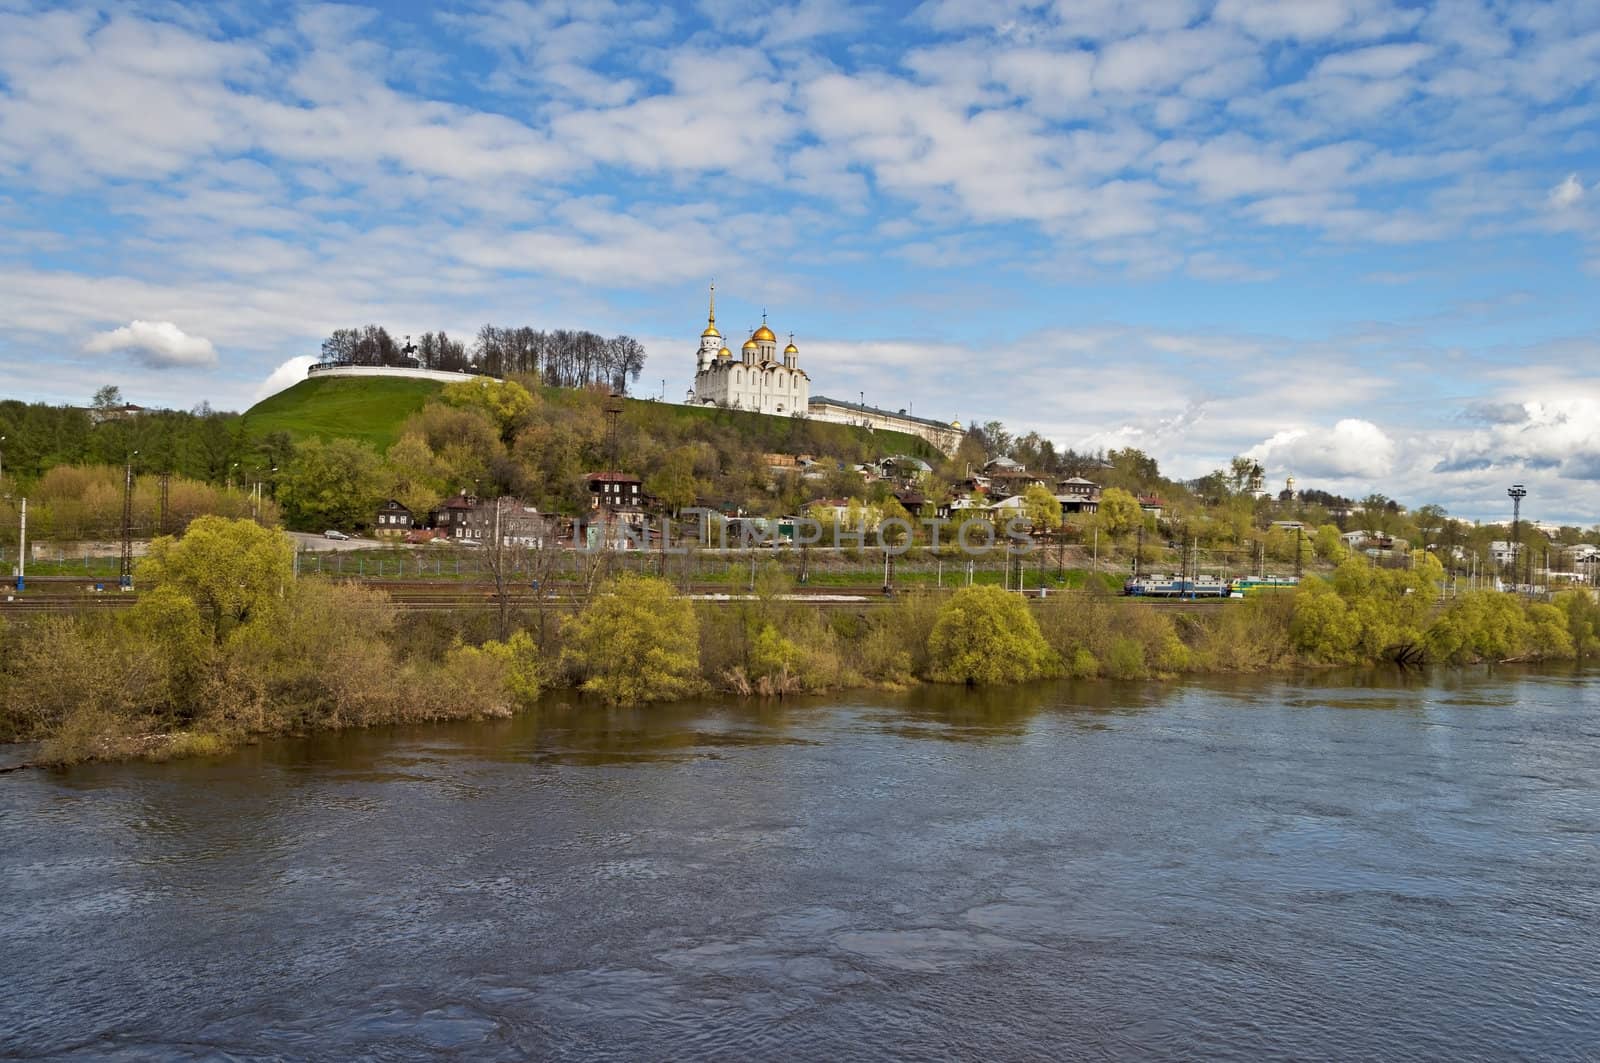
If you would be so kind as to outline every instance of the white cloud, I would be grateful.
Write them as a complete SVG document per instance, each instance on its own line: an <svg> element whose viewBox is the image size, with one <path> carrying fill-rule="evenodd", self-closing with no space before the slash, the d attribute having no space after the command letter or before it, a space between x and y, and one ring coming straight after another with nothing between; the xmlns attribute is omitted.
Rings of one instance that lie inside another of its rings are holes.
<svg viewBox="0 0 1600 1063"><path fill-rule="evenodd" d="M151 322L136 319L128 325L97 334L83 345L85 353L100 354L119 351L131 354L137 361L152 368L184 368L209 367L217 364L217 353L211 341L203 337L188 335L170 321Z"/></svg>
<svg viewBox="0 0 1600 1063"><path fill-rule="evenodd" d="M259 385L254 394L254 401L258 402L266 398L298 383L306 378L309 366L316 364L318 360L315 356L306 355L290 358L281 364Z"/></svg>
<svg viewBox="0 0 1600 1063"><path fill-rule="evenodd" d="M1396 447L1394 442L1381 428L1369 421L1355 418L1339 420L1330 430L1299 428L1284 430L1245 452L1245 456L1297 474L1337 480L1348 479L1374 479L1386 476L1393 470Z"/></svg>
<svg viewBox="0 0 1600 1063"><path fill-rule="evenodd" d="M1571 173L1559 184L1549 192L1548 198L1551 205L1559 209L1563 209L1574 205L1582 199L1585 191L1576 173Z"/></svg>

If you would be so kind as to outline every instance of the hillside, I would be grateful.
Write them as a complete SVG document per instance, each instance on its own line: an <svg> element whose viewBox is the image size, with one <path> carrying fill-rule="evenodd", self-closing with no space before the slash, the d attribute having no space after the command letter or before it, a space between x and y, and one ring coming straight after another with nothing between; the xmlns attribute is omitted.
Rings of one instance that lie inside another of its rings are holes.
<svg viewBox="0 0 1600 1063"><path fill-rule="evenodd" d="M284 431L297 441L307 438L350 438L369 443L381 452L395 442L402 424L444 386L434 381L398 378L310 378L262 401L244 414L244 433L258 439L274 431Z"/></svg>
<svg viewBox="0 0 1600 1063"><path fill-rule="evenodd" d="M442 384L425 380L367 377L309 378L261 402L243 414L246 435L258 439L273 431L285 431L297 441L306 438L352 438L369 443L382 452L396 440L402 423L442 389ZM623 416L627 423L653 435L664 429L671 434L700 435L695 429L716 428L762 450L789 453L811 452L835 454L862 453L873 458L903 453L936 461L939 452L924 440L904 433L869 430L852 426L707 407L692 407L629 398ZM553 406L575 406L592 399L580 389L541 388L543 400Z"/></svg>

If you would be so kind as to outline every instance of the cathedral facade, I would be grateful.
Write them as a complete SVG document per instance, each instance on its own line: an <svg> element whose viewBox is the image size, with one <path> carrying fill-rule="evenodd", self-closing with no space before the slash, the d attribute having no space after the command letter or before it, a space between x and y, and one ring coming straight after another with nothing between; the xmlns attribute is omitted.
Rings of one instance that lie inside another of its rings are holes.
<svg viewBox="0 0 1600 1063"><path fill-rule="evenodd" d="M714 284L711 291L707 326L701 334L694 385L687 400L692 404L720 406L782 416L806 416L810 399L810 378L798 363L799 351L792 338L780 355L774 334L765 320L743 344L737 357L729 349L715 323Z"/></svg>

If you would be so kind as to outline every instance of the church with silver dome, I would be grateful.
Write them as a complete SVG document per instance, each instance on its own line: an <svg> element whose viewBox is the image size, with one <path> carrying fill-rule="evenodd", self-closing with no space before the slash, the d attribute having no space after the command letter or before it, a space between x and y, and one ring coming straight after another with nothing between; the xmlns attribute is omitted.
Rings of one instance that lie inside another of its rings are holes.
<svg viewBox="0 0 1600 1063"><path fill-rule="evenodd" d="M707 325L701 335L694 384L688 397L689 404L719 406L781 416L806 416L810 400L810 378L799 365L799 351L792 338L779 355L775 334L764 320L742 345L737 357L731 352L715 322L715 288L712 284Z"/></svg>

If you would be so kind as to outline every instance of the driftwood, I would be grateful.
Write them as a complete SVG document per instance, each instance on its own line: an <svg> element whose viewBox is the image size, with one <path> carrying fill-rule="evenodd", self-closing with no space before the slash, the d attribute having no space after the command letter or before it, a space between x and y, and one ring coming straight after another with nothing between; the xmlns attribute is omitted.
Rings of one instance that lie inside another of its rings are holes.
<svg viewBox="0 0 1600 1063"><path fill-rule="evenodd" d="M1390 655L1395 664L1403 668L1420 668L1427 663L1426 651L1422 646L1410 643L1391 649Z"/></svg>

